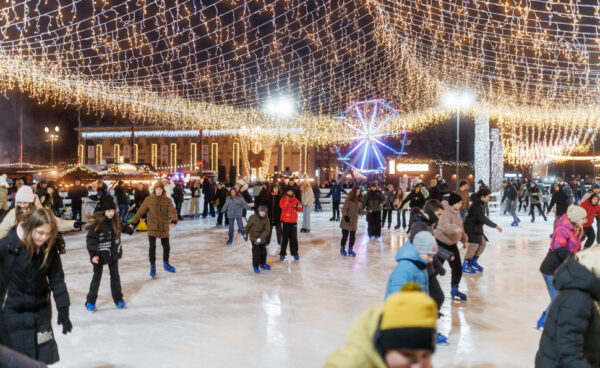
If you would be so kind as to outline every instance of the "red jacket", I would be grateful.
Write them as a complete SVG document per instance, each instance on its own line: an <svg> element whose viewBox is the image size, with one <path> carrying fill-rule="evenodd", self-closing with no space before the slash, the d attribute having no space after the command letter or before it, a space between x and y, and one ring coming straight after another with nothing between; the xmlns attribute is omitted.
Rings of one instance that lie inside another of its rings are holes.
<svg viewBox="0 0 600 368"><path fill-rule="evenodd" d="M289 195L284 195L282 199L280 200L279 204L282 210L281 213L281 221L287 223L297 223L298 217L297 212L302 212L302 204L297 198L288 196Z"/></svg>
<svg viewBox="0 0 600 368"><path fill-rule="evenodd" d="M590 201L591 197L579 205L585 210L587 214L587 218L585 224L582 226L587 227L589 227L593 225L594 221L594 217L600 217L600 204L593 206Z"/></svg>

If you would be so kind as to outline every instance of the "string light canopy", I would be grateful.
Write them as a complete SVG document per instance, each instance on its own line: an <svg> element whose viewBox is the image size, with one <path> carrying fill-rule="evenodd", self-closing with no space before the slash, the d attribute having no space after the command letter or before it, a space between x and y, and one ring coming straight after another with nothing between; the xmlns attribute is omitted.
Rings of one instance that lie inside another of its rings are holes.
<svg viewBox="0 0 600 368"><path fill-rule="evenodd" d="M592 133L587 133L600 119L598 76L600 56L597 21L600 0L580 1L507 0L503 2L431 0L349 0L327 1L281 0L134 0L112 1L78 0L1 0L0 5L0 92L18 89L43 102L79 107L96 112L112 111L137 122L191 129L238 129L243 125L272 131L277 127L278 118L264 112L264 106L273 96L294 95L296 112L285 127L302 130L303 134L282 136L285 143L333 144L339 136L340 122L331 117L353 101L380 98L402 110L406 129L421 130L453 114L438 104L444 91L467 88L475 93L480 103L469 110L471 114L487 113L498 125L508 158L519 164L537 161L536 146L551 147L561 155L588 147ZM393 132L405 127L388 123L386 132ZM573 145L564 142L574 135L579 137Z"/></svg>

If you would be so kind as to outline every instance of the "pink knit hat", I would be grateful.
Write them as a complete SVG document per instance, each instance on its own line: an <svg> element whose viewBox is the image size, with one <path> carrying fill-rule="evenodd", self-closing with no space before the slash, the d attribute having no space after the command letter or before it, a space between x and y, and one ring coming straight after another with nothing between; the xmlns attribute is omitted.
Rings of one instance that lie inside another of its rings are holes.
<svg viewBox="0 0 600 368"><path fill-rule="evenodd" d="M20 188L17 192L15 196L15 201L18 202L22 202L33 203L35 198L31 187L25 185Z"/></svg>

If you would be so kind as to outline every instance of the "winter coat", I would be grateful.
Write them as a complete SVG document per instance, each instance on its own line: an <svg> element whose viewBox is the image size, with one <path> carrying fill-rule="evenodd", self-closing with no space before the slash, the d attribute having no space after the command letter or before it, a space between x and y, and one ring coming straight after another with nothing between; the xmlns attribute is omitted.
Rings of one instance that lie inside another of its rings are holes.
<svg viewBox="0 0 600 368"><path fill-rule="evenodd" d="M514 186L511 184L507 184L504 188L503 196L501 201L502 203L506 200L511 201L516 201L518 198L518 193Z"/></svg>
<svg viewBox="0 0 600 368"><path fill-rule="evenodd" d="M268 207L268 215L270 220L271 226L280 224L281 220L281 208L279 204L282 197L278 194L274 195L271 193L265 196L264 204Z"/></svg>
<svg viewBox="0 0 600 368"><path fill-rule="evenodd" d="M569 197L565 191L562 188L552 194L552 198L548 210L549 213L556 204L556 217L560 217L566 213L569 205L570 205L570 201Z"/></svg>
<svg viewBox="0 0 600 368"><path fill-rule="evenodd" d="M190 188L191 193L191 197L194 198L199 198L201 195L201 188L191 187L193 188Z"/></svg>
<svg viewBox="0 0 600 368"><path fill-rule="evenodd" d="M92 224L89 229L86 239L87 248L90 256L90 261L94 256L99 256L99 264L103 265L113 263L122 257L122 246L120 236L115 236L111 220L105 218L105 220L98 230L96 232L96 224Z"/></svg>
<svg viewBox="0 0 600 368"><path fill-rule="evenodd" d="M0 345L0 367L15 368L47 368L46 364L30 358L25 355L8 348L4 346Z"/></svg>
<svg viewBox="0 0 600 368"><path fill-rule="evenodd" d="M327 360L324 365L324 368L388 368L382 357L376 349L374 343L374 338L379 328L381 318L383 311L383 305L371 308L355 319L347 333L347 340L345 345L336 350Z"/></svg>
<svg viewBox="0 0 600 368"><path fill-rule="evenodd" d="M132 224L136 224L145 216L147 225L149 237L164 238L168 238L170 225L172 223L177 223L178 219L177 212L170 199L166 195L166 191L163 191L162 195L158 196L154 194L146 198L141 206L131 221Z"/></svg>
<svg viewBox="0 0 600 368"><path fill-rule="evenodd" d="M569 257L566 261L556 272L554 276L554 286L558 290L558 294L552 304L547 316L535 361L535 367L546 368L560 367L577 368L600 367L600 278L578 262L573 257Z"/></svg>
<svg viewBox="0 0 600 368"><path fill-rule="evenodd" d="M288 192L286 191L290 189L293 191L295 198L299 199L300 201L302 193L298 185L294 182L294 186L288 185L286 189L283 193Z"/></svg>
<svg viewBox="0 0 600 368"><path fill-rule="evenodd" d="M467 190L456 190L455 193L461 197L462 201L462 205L460 209L462 211L467 211L469 208L470 204L469 195L469 191Z"/></svg>
<svg viewBox="0 0 600 368"><path fill-rule="evenodd" d="M434 231L435 238L444 244L451 245L457 244L461 240L466 243L466 236L463 231L456 233L457 228L463 229L463 221L459 210L455 210L447 201L443 201L442 204L444 208L442 214L439 218L438 224Z"/></svg>
<svg viewBox="0 0 600 368"><path fill-rule="evenodd" d="M134 204L137 210L138 209L139 209L147 197L150 196L150 192L145 187L141 190L136 189L134 195Z"/></svg>
<svg viewBox="0 0 600 368"><path fill-rule="evenodd" d="M537 186L533 188L530 187L527 191L525 195L525 198L529 198L530 203L533 204L540 204L542 200L542 192Z"/></svg>
<svg viewBox="0 0 600 368"><path fill-rule="evenodd" d="M409 203L410 208L422 208L424 205L426 200L424 194L421 192L418 193L414 191L411 191L405 198L402 202L400 207L404 207L405 203Z"/></svg>
<svg viewBox="0 0 600 368"><path fill-rule="evenodd" d="M86 187L82 185L77 186L73 185L75 186L70 187L68 191L68 196L71 200L71 205L77 205L81 206L82 202L82 198L87 197L89 193Z"/></svg>
<svg viewBox="0 0 600 368"><path fill-rule="evenodd" d="M265 244L267 238L269 234L271 229L270 222L268 216L261 217L258 213L254 213L249 219L247 224L244 229L246 235L248 235L251 242L254 243L260 237L260 244Z"/></svg>
<svg viewBox="0 0 600 368"><path fill-rule="evenodd" d="M389 191L387 190L383 192L384 199L383 206L384 211L385 210L391 210L393 209L393 205L395 198L395 191Z"/></svg>
<svg viewBox="0 0 600 368"><path fill-rule="evenodd" d="M46 197L47 195L47 191L48 187L44 188L43 189L41 185L39 185L35 193L40 200L41 200L42 197Z"/></svg>
<svg viewBox="0 0 600 368"><path fill-rule="evenodd" d="M214 200L215 192L215 188L214 184L209 181L211 180L205 179L202 185L202 192L206 201L212 201Z"/></svg>
<svg viewBox="0 0 600 368"><path fill-rule="evenodd" d="M178 184L174 187L172 196L173 198L176 203L183 203L184 201L184 192L183 187L179 184Z"/></svg>
<svg viewBox="0 0 600 368"><path fill-rule="evenodd" d="M302 211L302 204L296 197L286 195L280 200L279 205L281 209L281 221L287 223L297 223L298 216L297 213Z"/></svg>
<svg viewBox="0 0 600 368"><path fill-rule="evenodd" d="M486 225L493 228L497 228L497 225L485 216L485 203L479 198L474 195L471 199L471 205L464 223L464 229L470 243L474 243L481 244L483 236L485 238L483 230L483 226Z"/></svg>
<svg viewBox="0 0 600 368"><path fill-rule="evenodd" d="M374 191L370 190L363 196L363 208L370 211L374 212L381 211L385 198L383 193L379 190Z"/></svg>
<svg viewBox="0 0 600 368"><path fill-rule="evenodd" d="M405 207L402 206L403 200L406 196L406 195L402 190L401 188L398 188L395 195L393 205L394 209L399 210L397 211L402 211ZM398 193L401 192L401 194L402 194L400 198L398 198Z"/></svg>
<svg viewBox="0 0 600 368"><path fill-rule="evenodd" d="M362 202L358 201L354 201L346 199L343 206L341 211L342 215L342 219L340 223L340 228L344 230L351 231L356 231L358 224L358 219L359 215L363 213L362 208ZM350 221L346 222L344 218L348 216Z"/></svg>
<svg viewBox="0 0 600 368"><path fill-rule="evenodd" d="M220 189L217 189L215 193L215 202L217 202L217 205L222 207L225 203L228 195L227 196L228 192L227 190L224 186Z"/></svg>
<svg viewBox="0 0 600 368"><path fill-rule="evenodd" d="M0 344L4 345L37 360L50 364L57 362L59 358L57 346L52 328L52 305L50 301L50 290L52 292L57 308L69 307L70 301L64 278L64 274L59 253L55 248L50 250L46 263L42 266L44 254L40 252L30 257L20 243L14 226L7 236L0 241L0 278L4 283L0 290L0 296L2 304L0 310ZM42 344L38 343L43 338L49 338L48 342Z"/></svg>
<svg viewBox="0 0 600 368"><path fill-rule="evenodd" d="M326 197L330 197L331 195L332 201L337 201L337 202L341 201L341 193L347 194L347 192L340 186L336 184L333 184L330 188L330 190Z"/></svg>
<svg viewBox="0 0 600 368"><path fill-rule="evenodd" d="M386 292L385 299L393 293L400 291L405 284L411 282L417 282L427 294L429 290L429 278L427 272L427 265L426 261L420 258L411 241L407 241L397 252L395 258L398 263L396 265L389 278Z"/></svg>
<svg viewBox="0 0 600 368"><path fill-rule="evenodd" d="M115 188L114 193L116 198L119 205L129 205L130 201L130 194L125 185L119 185Z"/></svg>
<svg viewBox="0 0 600 368"><path fill-rule="evenodd" d="M16 208L12 208L5 216L0 224L0 239L6 237L12 227L16 225ZM74 230L75 220L66 220L56 217L59 232L65 232ZM36 196L34 203L36 208L43 208Z"/></svg>
<svg viewBox="0 0 600 368"><path fill-rule="evenodd" d="M589 191L581 198L581 202L583 202L590 198L591 195L595 193L593 192L595 191L591 190ZM599 193L598 195L600 195Z"/></svg>
<svg viewBox="0 0 600 368"><path fill-rule="evenodd" d="M427 199L435 199L441 201L442 199L442 195L437 185L433 187L430 187L429 190L429 195Z"/></svg>
<svg viewBox="0 0 600 368"><path fill-rule="evenodd" d="M581 234L579 234L576 227L569 220L566 214L556 221L549 250L540 267L540 271L544 274L549 275L553 275L556 270L570 254L574 254L581 249Z"/></svg>
<svg viewBox="0 0 600 368"><path fill-rule="evenodd" d="M427 213L427 210L416 208L411 210L409 225L409 241L412 241L418 232L427 231L434 236L434 226L437 220L433 220L432 215ZM438 275L444 275L445 273L441 260L445 260L449 261L453 254L441 247L438 247L438 250L431 263L427 264L427 273L429 277L434 277Z"/></svg>
<svg viewBox="0 0 600 368"><path fill-rule="evenodd" d="M579 206L586 210L586 221L583 227L589 227L593 225L594 223L594 218L596 217L600 217L600 204L593 205L590 200L591 198L584 201Z"/></svg>
<svg viewBox="0 0 600 368"><path fill-rule="evenodd" d="M229 197L228 195L222 210L226 214L229 219L239 218L243 217L243 209L249 210L251 209L247 202L238 194L233 200L230 195Z"/></svg>
<svg viewBox="0 0 600 368"><path fill-rule="evenodd" d="M46 194L46 195L42 204L43 207L48 209L52 211L52 213L56 216L60 216L61 208L63 208L63 204L62 199L59 194L55 191L52 195Z"/></svg>
<svg viewBox="0 0 600 368"><path fill-rule="evenodd" d="M314 193L311 187L309 187L305 190L301 190L301 202L303 206L306 206L313 205L314 201Z"/></svg>
<svg viewBox="0 0 600 368"><path fill-rule="evenodd" d="M587 190L584 184L582 183L578 185L580 186L575 186L575 192L574 194L579 196L582 197L587 193Z"/></svg>

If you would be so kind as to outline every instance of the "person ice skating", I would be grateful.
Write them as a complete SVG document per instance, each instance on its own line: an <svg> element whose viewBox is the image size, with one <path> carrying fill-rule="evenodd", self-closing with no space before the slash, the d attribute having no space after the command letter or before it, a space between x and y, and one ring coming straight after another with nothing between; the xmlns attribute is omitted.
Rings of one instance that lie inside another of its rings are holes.
<svg viewBox="0 0 600 368"><path fill-rule="evenodd" d="M104 265L109 265L111 292L114 303L118 308L123 309L125 306L121 289L120 277L118 267L118 261L122 256L121 232L133 234L133 230L126 223L122 223L116 213L116 208L113 199L109 196L105 196L102 201L101 210L95 213L92 221L87 225L89 229L86 240L88 250L93 268L93 277L90 286L85 305L86 309L93 312L96 308L96 302Z"/></svg>
<svg viewBox="0 0 600 368"><path fill-rule="evenodd" d="M405 211L406 211L405 207L402 207L403 199L404 201L405 194L402 188L398 187L396 191L395 198L393 203L393 207L397 212L397 222L394 228L397 230L401 228L406 229L407 224L406 221ZM401 220L401 215L402 217L402 223Z"/></svg>
<svg viewBox="0 0 600 368"><path fill-rule="evenodd" d="M585 186L584 183L582 183L581 179L577 178L575 184L573 191L574 197L574 204L579 204L582 200L582 198L586 195L587 191Z"/></svg>
<svg viewBox="0 0 600 368"><path fill-rule="evenodd" d="M559 292L550 308L541 338L535 360L535 368L584 367L600 367L600 247L579 252L573 257L569 257L557 270L554 276L554 284Z"/></svg>
<svg viewBox="0 0 600 368"><path fill-rule="evenodd" d="M119 215L119 219L121 223L126 223L129 212L130 194L128 186L122 181L119 181L117 187L115 187L114 192L116 199L117 199Z"/></svg>
<svg viewBox="0 0 600 368"><path fill-rule="evenodd" d="M540 267L541 272L547 287L550 298L550 302L546 309L542 314L537 323L538 330L544 326L549 309L556 296L557 291L554 285L554 274L557 269L570 255L578 252L581 248L581 236L583 232L583 226L587 220L587 213L582 207L571 205L568 209L566 214L556 221L549 250L544 259Z"/></svg>
<svg viewBox="0 0 600 368"><path fill-rule="evenodd" d="M270 219L270 231L268 236L266 240L266 245L270 244L273 227L275 228L276 238L277 244L281 245L282 238L281 217L281 208L279 204L282 197L279 192L280 188L278 184L274 182L270 189L270 193L266 196L263 203L267 206L269 219Z"/></svg>
<svg viewBox="0 0 600 368"><path fill-rule="evenodd" d="M431 179L429 182L429 187L428 189L429 195L426 199L435 199L439 201L443 200L442 199L442 194L439 188L437 179Z"/></svg>
<svg viewBox="0 0 600 368"><path fill-rule="evenodd" d="M555 191L552 195L552 197L547 213L548 216L556 204L555 220L557 220L563 216L567 212L567 208L569 207L570 202L568 194L564 191L563 186L558 183L557 182L554 186Z"/></svg>
<svg viewBox="0 0 600 368"><path fill-rule="evenodd" d="M206 218L208 214L210 208L210 213L211 217L215 217L214 207L214 203L215 189L214 182L212 177L208 178L205 178L203 183L202 190L204 197L204 202L203 209L202 218Z"/></svg>
<svg viewBox="0 0 600 368"><path fill-rule="evenodd" d="M520 220L516 213L516 209L518 196L518 192L514 185L505 179L503 182L503 190L504 192L502 197L501 202L502 203L506 202L506 208L509 213L513 218L513 222L510 226L518 226Z"/></svg>
<svg viewBox="0 0 600 368"><path fill-rule="evenodd" d="M528 203L528 197L525 195L528 189L526 184L525 183L521 183L518 188L518 200L519 202L518 211L521 212L522 208L524 212L527 212Z"/></svg>
<svg viewBox="0 0 600 368"><path fill-rule="evenodd" d="M370 184L369 191L363 196L363 208L367 213L368 233L369 239L379 239L381 235L381 211L384 205L384 194L377 188L377 184L374 182Z"/></svg>
<svg viewBox="0 0 600 368"><path fill-rule="evenodd" d="M178 220L183 220L181 213L182 210L185 197L184 189L181 181L176 181L173 189L172 196L175 206L178 218Z"/></svg>
<svg viewBox="0 0 600 368"><path fill-rule="evenodd" d="M544 221L547 221L547 217L541 207L542 196L543 194L539 187L538 187L534 181L530 181L530 186L526 192L525 195L530 203L530 208L531 222L534 223L535 221L535 209L537 208L538 212L544 219Z"/></svg>
<svg viewBox="0 0 600 368"><path fill-rule="evenodd" d="M195 218L199 218L200 212L199 202L200 202L201 191L200 184L198 180L195 180L190 188L191 192L191 196L190 207L189 214L190 212L190 218L194 219Z"/></svg>
<svg viewBox="0 0 600 368"><path fill-rule="evenodd" d="M282 241L280 255L280 260L284 261L287 253L288 241L290 246L290 252L295 260L299 260L297 233L297 226L298 212L302 212L303 208L301 202L295 197L293 188L288 187L286 191L286 195L280 200L279 204L281 208L282 236Z"/></svg>
<svg viewBox="0 0 600 368"><path fill-rule="evenodd" d="M582 201L580 205L586 212L586 221L583 226L583 231L585 242L583 249L587 249L593 245L596 239L596 235L593 227L595 219L596 218L600 217L600 206L598 203L600 198L595 194L593 194L586 199L587 200Z"/></svg>
<svg viewBox="0 0 600 368"><path fill-rule="evenodd" d="M342 187L338 185L335 179L331 181L331 185L330 190L326 197L327 198L331 196L332 200L332 211L333 215L330 221L340 221L340 212L339 208L341 201L341 193L348 194Z"/></svg>
<svg viewBox="0 0 600 368"><path fill-rule="evenodd" d="M61 198L54 186L48 186L46 189L46 195L40 198L40 202L44 208L48 209L56 216L61 216L61 211L63 207L63 203Z"/></svg>
<svg viewBox="0 0 600 368"><path fill-rule="evenodd" d="M259 273L261 268L265 270L270 270L270 266L266 263L267 257L267 253L265 245L270 229L270 221L267 215L267 207L264 205L260 205L257 212L250 217L245 228L245 233L252 244L252 259L253 269L255 273Z"/></svg>
<svg viewBox="0 0 600 368"><path fill-rule="evenodd" d="M465 179L463 179L459 181L459 188L454 192L461 197L462 201L462 205L460 210L461 216L464 222L465 219L469 208L470 203L469 192L469 182Z"/></svg>
<svg viewBox="0 0 600 368"><path fill-rule="evenodd" d="M321 193L320 187L317 183L313 186L313 190L315 199L314 206L316 214L317 213L322 212L322 206L320 201Z"/></svg>
<svg viewBox="0 0 600 368"><path fill-rule="evenodd" d="M242 220L243 214L243 210L250 210L251 208L249 205L233 186L230 190L230 194L227 198L224 205L222 210L226 214L229 221L229 230L228 235L229 237L226 243L226 245L232 244L234 235L234 225L237 221L238 233L241 234L245 241L248 241L244 231L244 226Z"/></svg>
<svg viewBox="0 0 600 368"><path fill-rule="evenodd" d="M394 209L393 205L395 198L396 194L394 188L392 184L389 184L386 190L382 193L384 196L384 201L382 210L383 214L381 222L381 228L384 228L385 223L387 217L388 221L388 231L391 227L392 219L393 208Z"/></svg>
<svg viewBox="0 0 600 368"><path fill-rule="evenodd" d="M487 239L483 230L484 225L494 228L499 232L503 231L501 227L497 225L485 216L485 203L490 201L492 192L488 189L481 189L472 195L471 200L471 205L467 216L464 223L464 229L467 236L467 250L463 264L463 273L472 273L473 269L478 272L482 272L484 268L479 265L478 260L486 246Z"/></svg>
<svg viewBox="0 0 600 368"><path fill-rule="evenodd" d="M466 235L463 228L463 222L460 213L460 209L462 205L462 198L455 193L451 193L447 201L442 202L444 209L441 215L437 226L434 231L434 233L438 246L452 253L455 258L449 262L451 267L451 296L453 299L457 298L461 300L467 300L467 296L459 291L458 287L462 277L462 268L459 250L457 244L460 240L466 245Z"/></svg>
<svg viewBox="0 0 600 368"><path fill-rule="evenodd" d="M301 232L306 233L310 233L311 221L311 215L313 207L314 197L314 193L307 176L300 186L301 192L301 200L303 211L303 222Z"/></svg>
<svg viewBox="0 0 600 368"><path fill-rule="evenodd" d="M426 231L420 231L412 240L408 240L396 253L395 257L397 264L389 277L385 295L385 300L391 295L401 290L403 286L410 282L417 282L425 294L429 294L429 277L427 271L427 264L432 262L434 256L438 251L437 243L433 235Z"/></svg>
<svg viewBox="0 0 600 368"><path fill-rule="evenodd" d="M225 220L225 225L230 224L227 217L223 210L224 205L227 199L227 195L228 193L227 188L225 188L224 184L219 182L217 185L217 188L215 192L215 201L217 208L218 213L216 226L223 226L223 217Z"/></svg>
<svg viewBox="0 0 600 368"><path fill-rule="evenodd" d="M135 190L134 195L134 202L135 210L137 211L141 206L146 198L146 197L150 196L150 193L146 187L144 183L138 183Z"/></svg>
<svg viewBox="0 0 600 368"><path fill-rule="evenodd" d="M411 283L406 285L403 289L387 298L383 306L373 307L355 319L347 334L347 343L333 353L324 364L324 368L406 368L410 367L431 368L431 359L435 350L436 324L437 312L434 301L419 289L418 285Z"/></svg>
<svg viewBox="0 0 600 368"><path fill-rule="evenodd" d="M69 317L70 298L65 281L60 255L55 245L58 232L56 220L52 213L45 209L36 209L21 222L11 229L8 235L0 241L0 296L2 303L0 310L0 343L29 357L50 364L59 362L58 348L52 327L52 304L50 300L51 291L58 311L58 325L62 326L62 333L66 334L72 331L72 324Z"/></svg>
<svg viewBox="0 0 600 368"><path fill-rule="evenodd" d="M75 178L74 185L69 188L68 192L68 196L71 200L72 218L73 220L77 220L79 222L83 222L82 215L82 199L89 195L87 188L81 184L81 178Z"/></svg>
<svg viewBox="0 0 600 368"><path fill-rule="evenodd" d="M146 218L148 230L149 248L150 275L153 279L156 275L155 257L156 249L156 241L159 237L163 250L163 265L166 272L176 273L175 268L169 264L170 249L169 234L169 227L173 227L177 224L178 216L170 198L166 196L166 192L164 186L161 182L157 182L153 189L153 194L145 199L143 203L130 222L137 225L141 218Z"/></svg>
<svg viewBox="0 0 600 368"><path fill-rule="evenodd" d="M340 227L342 230L342 237L341 241L340 254L344 256L348 255L352 257L356 256L353 248L355 241L359 215L362 214L362 196L360 187L354 186L347 197L342 208L342 220L340 223ZM349 238L348 248L348 252L344 249Z"/></svg>

